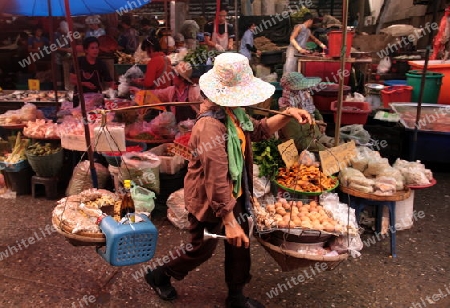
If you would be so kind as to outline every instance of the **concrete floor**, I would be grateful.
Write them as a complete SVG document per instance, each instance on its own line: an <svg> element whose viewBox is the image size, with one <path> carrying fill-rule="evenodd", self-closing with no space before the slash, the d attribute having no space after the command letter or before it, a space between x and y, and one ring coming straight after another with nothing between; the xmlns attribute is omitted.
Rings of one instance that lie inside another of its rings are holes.
<svg viewBox="0 0 450 308"><path fill-rule="evenodd" d="M213 307L224 307L226 292L223 271L223 244L220 244L213 258L188 275L185 280L174 283L180 297L172 303L161 301L140 276L145 264L123 267L114 267L105 262L96 252L94 247L76 247L67 242L62 235L49 231L54 202L41 197L34 199L27 195L12 200L0 198L0 286L0 307ZM365 246L359 259L347 259L334 270L312 274L308 268L287 272L281 272L279 266L265 250L253 239L251 249L253 257L252 273L253 279L246 289L247 294L265 303L266 307L334 307L338 308L357 307L450 307L450 238L448 234L450 222L450 173L435 171L438 184L433 187L415 192L415 211L423 211L424 217L416 220L412 229L397 232L397 258L389 258L389 237ZM177 229L165 218L153 220L160 233L155 258L162 258L172 249L188 239L186 232ZM295 285L286 283L294 277L310 274L311 278ZM276 295L269 293L284 284L289 285ZM34 242L26 247L18 245L30 237ZM363 234L363 240L373 239L373 234Z"/></svg>

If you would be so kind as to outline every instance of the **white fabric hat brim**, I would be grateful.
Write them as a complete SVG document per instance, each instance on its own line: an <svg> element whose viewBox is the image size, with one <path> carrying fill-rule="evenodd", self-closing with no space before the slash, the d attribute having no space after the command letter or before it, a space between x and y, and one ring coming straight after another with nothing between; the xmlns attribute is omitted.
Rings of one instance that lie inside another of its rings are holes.
<svg viewBox="0 0 450 308"><path fill-rule="evenodd" d="M210 100L218 105L225 107L242 107L254 105L263 102L274 94L275 90L275 86L256 77L253 77L251 81L243 86L231 86L233 87L224 86L219 80L213 68L200 77L199 82L200 88L203 92Z"/></svg>

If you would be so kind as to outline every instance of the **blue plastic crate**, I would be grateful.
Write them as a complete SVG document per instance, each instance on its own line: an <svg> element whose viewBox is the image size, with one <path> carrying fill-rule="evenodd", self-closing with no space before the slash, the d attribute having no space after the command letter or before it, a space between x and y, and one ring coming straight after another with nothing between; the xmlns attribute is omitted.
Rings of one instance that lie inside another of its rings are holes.
<svg viewBox="0 0 450 308"><path fill-rule="evenodd" d="M127 266L149 261L154 255L156 248L158 233L156 228L146 215L138 214L144 221L143 222L128 224L120 224L117 222L110 216L103 218L100 224L100 228L105 235L106 239L106 245L104 250L98 247L97 251L107 262L114 266Z"/></svg>

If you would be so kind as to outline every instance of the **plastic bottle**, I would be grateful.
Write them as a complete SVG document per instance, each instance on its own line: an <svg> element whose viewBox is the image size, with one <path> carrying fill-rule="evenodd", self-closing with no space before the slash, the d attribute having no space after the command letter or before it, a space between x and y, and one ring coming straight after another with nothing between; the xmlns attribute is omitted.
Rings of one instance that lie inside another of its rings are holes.
<svg viewBox="0 0 450 308"><path fill-rule="evenodd" d="M135 207L134 202L131 196L130 190L131 188L131 181L129 180L124 180L124 194L122 198L122 201L120 210L120 214L121 218L128 217L129 217L131 222L133 222L136 220L134 219Z"/></svg>

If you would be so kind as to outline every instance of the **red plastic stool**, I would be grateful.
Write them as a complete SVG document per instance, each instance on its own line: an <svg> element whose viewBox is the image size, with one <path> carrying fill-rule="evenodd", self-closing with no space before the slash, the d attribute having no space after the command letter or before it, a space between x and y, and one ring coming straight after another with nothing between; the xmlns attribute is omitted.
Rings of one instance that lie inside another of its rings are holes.
<svg viewBox="0 0 450 308"><path fill-rule="evenodd" d="M32 176L31 184L32 186L32 197L35 198L35 186L39 184L44 185L45 187L45 192L46 198L51 200L53 199L57 199L58 197L57 186L58 182L58 178L56 177L48 177Z"/></svg>

